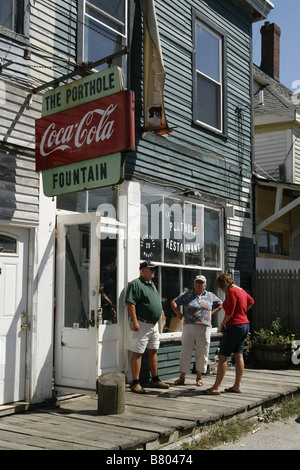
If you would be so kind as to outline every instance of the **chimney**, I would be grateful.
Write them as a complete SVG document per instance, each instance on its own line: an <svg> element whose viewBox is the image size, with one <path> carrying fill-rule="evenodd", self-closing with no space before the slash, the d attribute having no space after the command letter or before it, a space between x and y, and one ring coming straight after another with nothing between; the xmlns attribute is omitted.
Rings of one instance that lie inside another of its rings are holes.
<svg viewBox="0 0 300 470"><path fill-rule="evenodd" d="M280 60L280 41L281 31L279 27L274 23L270 24L270 22L265 22L260 31L262 36L261 63L261 70L279 82Z"/></svg>

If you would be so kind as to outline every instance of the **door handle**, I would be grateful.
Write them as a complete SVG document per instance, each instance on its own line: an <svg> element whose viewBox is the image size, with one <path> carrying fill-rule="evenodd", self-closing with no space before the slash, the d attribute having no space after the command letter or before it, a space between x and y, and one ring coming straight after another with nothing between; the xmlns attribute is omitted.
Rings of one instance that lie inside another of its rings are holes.
<svg viewBox="0 0 300 470"><path fill-rule="evenodd" d="M27 330L28 328L27 324L25 323L22 323L20 327L21 330ZM27 312L23 311L21 313L21 317L23 320L24 318L26 323L26 314L26 313Z"/></svg>
<svg viewBox="0 0 300 470"><path fill-rule="evenodd" d="M89 321L89 325L93 327L95 326L95 310L91 310L91 319Z"/></svg>

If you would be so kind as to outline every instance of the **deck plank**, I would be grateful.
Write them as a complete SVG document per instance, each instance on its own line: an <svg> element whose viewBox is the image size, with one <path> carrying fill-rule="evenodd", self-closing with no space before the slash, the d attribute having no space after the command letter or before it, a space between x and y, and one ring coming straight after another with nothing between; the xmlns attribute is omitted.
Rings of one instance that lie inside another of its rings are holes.
<svg viewBox="0 0 300 470"><path fill-rule="evenodd" d="M83 396L76 399L62 399L58 401L58 406L53 408L41 408L0 416L0 450L105 450L115 451L119 449L133 450L158 449L187 435L192 435L208 422L213 422L225 417L232 417L242 413L259 412L261 407L288 395L300 392L300 368L295 368L284 371L274 371L246 369L243 377L241 394L223 393L218 396L208 396L202 393L203 389L208 388L213 384L215 376L205 376L203 388L195 386L195 375L187 376L185 386L173 386L170 381L170 389L158 389L146 388L146 394L142 395L133 394L127 385L125 395L125 412L117 415L102 415L98 413L96 396ZM221 388L232 386L234 379L234 369L228 369Z"/></svg>

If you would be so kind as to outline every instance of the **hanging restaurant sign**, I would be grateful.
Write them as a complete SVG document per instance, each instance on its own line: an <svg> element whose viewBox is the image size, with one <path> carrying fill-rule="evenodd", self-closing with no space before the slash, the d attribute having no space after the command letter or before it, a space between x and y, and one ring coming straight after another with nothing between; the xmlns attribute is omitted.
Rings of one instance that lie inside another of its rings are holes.
<svg viewBox="0 0 300 470"><path fill-rule="evenodd" d="M49 115L37 120L35 128L36 136L36 170L39 171L118 152L135 150L134 95L133 91L122 91L115 94L73 108L71 112L67 110L54 114Z"/></svg>
<svg viewBox="0 0 300 470"><path fill-rule="evenodd" d="M123 71L120 67L114 66L87 76L83 78L53 89L48 91L43 95L42 114L43 117L81 105L119 92L125 90L124 82Z"/></svg>
<svg viewBox="0 0 300 470"><path fill-rule="evenodd" d="M116 153L107 156L103 156L84 161L45 170L42 172L43 184L43 191L46 196L55 196L68 193L97 188L105 186L112 186L118 184L123 178L122 169L123 171L122 158L121 153Z"/></svg>

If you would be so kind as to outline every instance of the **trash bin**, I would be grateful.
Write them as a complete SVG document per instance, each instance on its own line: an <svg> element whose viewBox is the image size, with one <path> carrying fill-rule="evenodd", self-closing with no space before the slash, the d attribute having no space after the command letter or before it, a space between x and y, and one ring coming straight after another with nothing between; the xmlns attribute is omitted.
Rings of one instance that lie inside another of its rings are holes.
<svg viewBox="0 0 300 470"><path fill-rule="evenodd" d="M112 414L122 414L125 410L125 377L123 373L119 372L109 372L105 373L98 377L98 412L105 415Z"/></svg>

